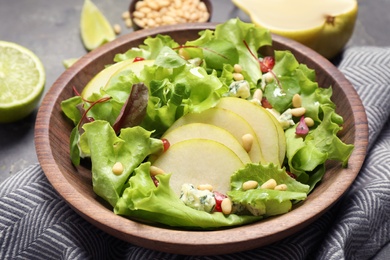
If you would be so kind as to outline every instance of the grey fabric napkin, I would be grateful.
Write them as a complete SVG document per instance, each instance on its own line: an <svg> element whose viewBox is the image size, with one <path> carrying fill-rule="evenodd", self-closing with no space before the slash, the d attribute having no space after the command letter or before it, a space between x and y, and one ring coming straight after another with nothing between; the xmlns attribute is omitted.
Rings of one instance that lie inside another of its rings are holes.
<svg viewBox="0 0 390 260"><path fill-rule="evenodd" d="M57 194L47 180L39 165L33 165L19 172L0 184L0 259L368 259L374 257L390 240L390 123L389 119L390 109L390 48L366 47L355 47L346 50L339 66L341 70L351 82L361 97L367 113L369 125L369 151L361 172L349 191L337 204L315 222L301 232L269 246L229 255L199 257L167 254L138 247L115 238L96 228L77 215Z"/></svg>

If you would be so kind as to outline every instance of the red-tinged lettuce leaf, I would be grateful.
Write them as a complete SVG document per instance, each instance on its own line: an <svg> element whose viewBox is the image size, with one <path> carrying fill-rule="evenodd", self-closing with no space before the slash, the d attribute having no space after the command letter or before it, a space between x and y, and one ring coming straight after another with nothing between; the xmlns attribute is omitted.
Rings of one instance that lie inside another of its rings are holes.
<svg viewBox="0 0 390 260"><path fill-rule="evenodd" d="M238 54L238 62L243 69L243 74L245 78L252 83L255 84L260 80L262 75L257 58L252 56L252 54L256 55L261 46L272 46L272 41L271 36L268 30L257 27L253 24L243 22L237 18L235 19L231 19L224 23L216 26L215 33L215 38L219 40L224 40L229 42L236 46Z"/></svg>
<svg viewBox="0 0 390 260"><path fill-rule="evenodd" d="M115 132L119 132L120 128L132 127L140 124L145 116L148 103L149 91L147 87L142 83L138 83L133 85L129 96L122 108L118 117L115 122L113 126Z"/></svg>
<svg viewBox="0 0 390 260"><path fill-rule="evenodd" d="M202 45L203 51L203 55L206 62L208 68L219 70L223 69L224 64L229 64L233 66L238 63L239 59L237 50L234 44L228 41L220 39L213 39Z"/></svg>

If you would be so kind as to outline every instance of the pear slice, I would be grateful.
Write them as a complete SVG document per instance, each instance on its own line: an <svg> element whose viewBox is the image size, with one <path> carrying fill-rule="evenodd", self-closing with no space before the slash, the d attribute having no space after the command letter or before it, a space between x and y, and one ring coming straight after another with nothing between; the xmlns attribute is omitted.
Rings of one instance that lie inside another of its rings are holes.
<svg viewBox="0 0 390 260"><path fill-rule="evenodd" d="M173 145L178 142L194 138L199 138L213 140L218 142L226 146L234 152L240 159L244 164L252 162L248 154L243 147L234 136L224 129L211 124L199 123L192 123L190 124L186 124L179 127L162 136L169 141L170 145Z"/></svg>
<svg viewBox="0 0 390 260"><path fill-rule="evenodd" d="M268 29L272 32L297 41L315 50L327 58L332 58L343 48L350 38L353 32L358 10L358 4L356 0L297 0L293 1L289 0L233 0L234 5L235 4L250 16L252 22L261 27Z"/></svg>
<svg viewBox="0 0 390 260"><path fill-rule="evenodd" d="M216 107L227 109L237 114L247 121L251 125L254 130L260 145L261 152L266 162L271 162L277 165L282 165L284 156L281 158L280 150L282 149L279 147L285 145L285 138L283 130L280 124L276 122L268 111L262 107L246 100L234 97L225 97L220 99L220 100ZM279 135L282 133L283 132L283 136Z"/></svg>
<svg viewBox="0 0 390 260"><path fill-rule="evenodd" d="M244 167L243 163L237 155L230 149L226 146L216 141L205 139L194 138L178 142L170 146L168 150L161 154L152 165L161 169L166 173L171 173L170 185L174 192L180 195L181 188L183 184L188 183L192 184L196 187L201 184L209 184L213 186L213 190L218 191L224 194L230 189L230 176L239 169Z"/></svg>
<svg viewBox="0 0 390 260"><path fill-rule="evenodd" d="M199 113L190 113L180 118L166 131L165 135L177 128L183 125L193 123L203 123L213 125L224 129L234 136L239 143L243 145L242 141L242 137L246 134L251 134L254 138L256 135L252 127L241 117L235 113L223 108L211 108ZM252 162L266 162L261 154L260 145L255 137L252 146L248 153L250 158Z"/></svg>
<svg viewBox="0 0 390 260"><path fill-rule="evenodd" d="M278 133L279 141L279 161L283 164L284 159L286 155L287 146L286 141L285 134L280 122L276 119L277 118L270 113L269 112L270 117L274 122L275 125L279 125L276 128ZM278 127L279 126L281 127Z"/></svg>
<svg viewBox="0 0 390 260"><path fill-rule="evenodd" d="M135 62L131 59L125 60L114 64L107 67L94 76L88 83L82 91L81 96L86 99L94 93L99 93L100 89L105 87L106 85L113 76L118 73L125 70L132 70L138 77L142 70L146 65L150 66L154 64L154 60L143 60Z"/></svg>

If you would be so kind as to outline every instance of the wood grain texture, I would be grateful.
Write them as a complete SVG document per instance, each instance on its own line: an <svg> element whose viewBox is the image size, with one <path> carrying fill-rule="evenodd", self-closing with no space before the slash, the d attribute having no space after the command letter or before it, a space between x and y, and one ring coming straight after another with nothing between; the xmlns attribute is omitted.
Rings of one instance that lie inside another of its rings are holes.
<svg viewBox="0 0 390 260"><path fill-rule="evenodd" d="M60 102L73 96L72 86L81 91L85 84L106 65L112 63L114 55L125 51L142 43L145 37L159 34L168 34L181 43L198 37L198 31L205 29L214 29L216 24L206 23L199 24L169 26L146 30L141 30L121 37L87 54L57 79L44 98L38 114L35 129L35 140L38 159L49 181L57 191L75 211L92 224L112 235L134 244L159 251L181 254L224 254L246 250L270 244L300 231L319 217L342 196L354 180L363 164L367 147L368 131L366 115L360 99L352 86L342 73L328 61L313 51L296 42L274 35L274 49L283 50L291 50L299 61L316 70L319 84L323 87L332 86L334 92L333 99L337 106L337 112L345 118L344 130L339 135L344 142L356 145L351 157L348 168L341 168L340 164L332 162L327 164L328 169L323 180L304 202L299 204L289 213L245 226L215 231L187 231L146 224L115 215L107 205L92 192L90 170L82 167L75 168L71 163L69 153L69 138L72 126L61 111Z"/></svg>

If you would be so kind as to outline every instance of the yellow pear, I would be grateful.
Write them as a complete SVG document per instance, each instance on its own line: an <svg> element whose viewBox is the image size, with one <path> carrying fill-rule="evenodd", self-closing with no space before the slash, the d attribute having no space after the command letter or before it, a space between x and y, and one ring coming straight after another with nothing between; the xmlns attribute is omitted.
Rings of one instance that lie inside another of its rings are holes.
<svg viewBox="0 0 390 260"><path fill-rule="evenodd" d="M234 4L248 14L252 22L260 27L268 29L273 33L295 40L313 49L328 59L332 58L338 54L344 47L352 35L358 11L358 5L357 0L232 0Z"/></svg>
<svg viewBox="0 0 390 260"><path fill-rule="evenodd" d="M91 79L82 91L81 96L86 99L94 93L99 93L100 89L105 87L112 77L114 77L116 74L126 70L132 70L138 77L145 66L151 66L154 64L154 60L143 60L135 62L131 59L128 60L125 60L114 64L107 67L102 70Z"/></svg>
<svg viewBox="0 0 390 260"><path fill-rule="evenodd" d="M220 99L220 100L216 107L226 109L242 117L253 129L261 150L263 157L266 162L271 162L277 165L282 165L285 156L286 144L284 132L279 122L265 109L261 106L243 99L234 97L225 97Z"/></svg>
<svg viewBox="0 0 390 260"><path fill-rule="evenodd" d="M237 114L229 110L222 108L213 107L204 111L200 113L189 113L179 119L166 131L165 136L177 128L187 124L196 123L203 123L213 125L227 130L230 134L234 136L239 143L243 146L244 145L242 139L244 135L249 134L253 136L257 136L249 123ZM260 145L257 139L255 139L249 152L248 153L252 162L260 162L264 163L268 162L264 159L260 149Z"/></svg>
<svg viewBox="0 0 390 260"><path fill-rule="evenodd" d="M244 163L250 163L251 159L246 151L236 138L230 133L226 130L220 127L214 125L203 123L189 123L178 127L170 131L166 134L161 137L169 141L170 145L173 145L178 142L185 140L196 138L200 138L204 139L213 140L222 144L223 144L233 151L241 160Z"/></svg>
<svg viewBox="0 0 390 260"><path fill-rule="evenodd" d="M171 173L170 186L179 196L183 184L187 183L192 184L196 187L201 184L208 184L212 185L214 190L226 194L230 187L230 176L239 169L244 167L244 163L240 159L233 151L223 144L213 140L197 138L193 138L178 142L169 147L169 149L160 155L152 165L158 167L166 173Z"/></svg>

